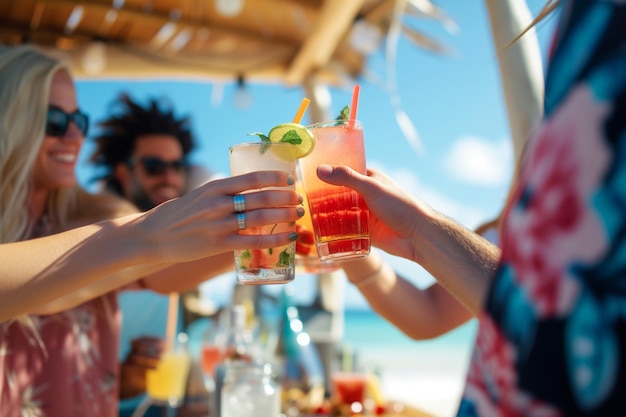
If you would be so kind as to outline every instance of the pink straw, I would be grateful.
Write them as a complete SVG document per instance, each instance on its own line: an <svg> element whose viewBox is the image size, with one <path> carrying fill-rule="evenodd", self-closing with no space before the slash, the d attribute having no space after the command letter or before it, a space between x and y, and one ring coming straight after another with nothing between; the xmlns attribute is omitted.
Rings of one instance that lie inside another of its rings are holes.
<svg viewBox="0 0 626 417"><path fill-rule="evenodd" d="M350 128L354 127L354 123L356 119L358 107L358 101L359 97L360 87L357 83L353 89L352 99L350 108L349 121L349 126Z"/></svg>

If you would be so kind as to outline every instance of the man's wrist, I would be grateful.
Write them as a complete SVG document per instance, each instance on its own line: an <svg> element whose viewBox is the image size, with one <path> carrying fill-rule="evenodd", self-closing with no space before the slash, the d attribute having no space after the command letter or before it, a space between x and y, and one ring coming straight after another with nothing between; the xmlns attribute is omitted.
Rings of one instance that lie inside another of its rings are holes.
<svg viewBox="0 0 626 417"><path fill-rule="evenodd" d="M377 280L385 265L385 261L383 257L379 256L380 260L379 264L374 270L358 279L349 279L350 282L358 288L362 288L369 285L369 284L373 283Z"/></svg>

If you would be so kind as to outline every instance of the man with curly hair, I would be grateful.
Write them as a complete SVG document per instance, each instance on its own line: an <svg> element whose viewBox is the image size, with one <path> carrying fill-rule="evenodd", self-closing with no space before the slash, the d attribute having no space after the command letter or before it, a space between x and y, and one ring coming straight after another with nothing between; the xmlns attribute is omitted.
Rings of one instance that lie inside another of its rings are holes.
<svg viewBox="0 0 626 417"><path fill-rule="evenodd" d="M187 158L194 147L194 140L191 132L189 117L177 118L171 109L162 109L157 101L152 98L145 108L134 101L126 94L121 94L116 103L120 110L98 124L102 131L95 139L97 147L90 160L101 170L105 172L96 179L103 181L105 189L126 198L142 210L148 210L163 202L180 196L185 191L189 165Z"/></svg>

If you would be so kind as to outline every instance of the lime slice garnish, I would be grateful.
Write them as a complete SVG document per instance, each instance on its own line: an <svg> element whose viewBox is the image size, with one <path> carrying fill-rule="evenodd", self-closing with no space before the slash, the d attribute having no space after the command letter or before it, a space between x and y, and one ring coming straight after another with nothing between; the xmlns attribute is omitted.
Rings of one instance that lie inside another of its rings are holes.
<svg viewBox="0 0 626 417"><path fill-rule="evenodd" d="M293 159L296 159L304 157L310 154L314 148L315 144L315 138L311 131L304 126L296 123L285 123L276 126L270 130L268 137L271 142L284 143L289 143L293 146L291 154Z"/></svg>

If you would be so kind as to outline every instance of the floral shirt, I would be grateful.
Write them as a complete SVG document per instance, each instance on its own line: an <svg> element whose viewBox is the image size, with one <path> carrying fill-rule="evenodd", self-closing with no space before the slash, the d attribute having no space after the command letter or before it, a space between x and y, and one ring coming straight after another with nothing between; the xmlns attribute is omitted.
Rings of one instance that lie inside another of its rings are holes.
<svg viewBox="0 0 626 417"><path fill-rule="evenodd" d="M117 306L117 293L113 292L61 313L44 316L25 316L16 321L0 323L0 417L115 417L118 413L118 358L120 323L120 316Z"/></svg>
<svg viewBox="0 0 626 417"><path fill-rule="evenodd" d="M626 2L622 0L562 0L560 25L556 33L546 80L545 116L542 124L529 143L516 189L504 217L501 237L502 259L480 319L479 331L458 416L626 416L626 239L626 187Z"/></svg>

